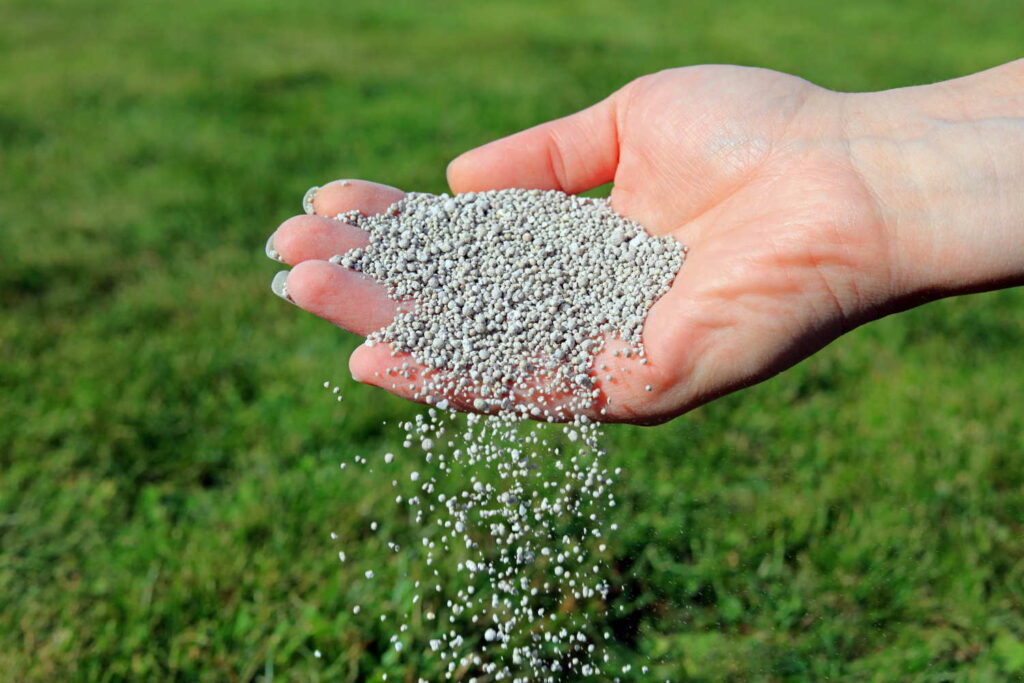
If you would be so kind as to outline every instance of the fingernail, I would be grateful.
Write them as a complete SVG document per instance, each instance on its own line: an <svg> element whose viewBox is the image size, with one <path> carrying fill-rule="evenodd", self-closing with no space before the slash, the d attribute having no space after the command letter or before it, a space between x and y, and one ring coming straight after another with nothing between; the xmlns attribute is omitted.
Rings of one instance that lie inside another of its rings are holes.
<svg viewBox="0 0 1024 683"><path fill-rule="evenodd" d="M272 260L283 263L285 262L274 247L274 239L277 231L271 234L266 243L265 250L266 256Z"/></svg>
<svg viewBox="0 0 1024 683"><path fill-rule="evenodd" d="M284 270L277 273L272 280L271 287L272 292L281 298L291 303L295 303L288 293L287 282L290 271Z"/></svg>
<svg viewBox="0 0 1024 683"><path fill-rule="evenodd" d="M365 383L365 378L360 371L358 372L352 361L352 357L350 356L348 365L349 367L350 374L353 380L360 383ZM368 344L368 342L364 340L364 344Z"/></svg>
<svg viewBox="0 0 1024 683"><path fill-rule="evenodd" d="M302 201L302 206L305 213L311 215L315 213L314 202L315 197L320 188L319 186L313 186L306 191Z"/></svg>

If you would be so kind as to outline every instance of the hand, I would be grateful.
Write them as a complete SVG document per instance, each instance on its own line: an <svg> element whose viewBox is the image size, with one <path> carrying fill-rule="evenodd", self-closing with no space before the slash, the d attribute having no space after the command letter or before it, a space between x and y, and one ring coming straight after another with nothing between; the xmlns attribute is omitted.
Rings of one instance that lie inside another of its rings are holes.
<svg viewBox="0 0 1024 683"><path fill-rule="evenodd" d="M509 187L552 188L575 193L612 181L613 208L657 234L672 234L691 251L671 290L652 308L643 331L649 364L623 363L606 351L596 362L613 364L615 379L600 386L609 400L603 420L651 423L666 420L721 395L766 378L794 364L857 325L897 309L922 292L954 293L918 274L908 264L941 252L911 209L927 214L926 197L886 199L879 190L887 172L910 159L898 141L871 146L876 131L886 128L856 110L887 111L895 97L836 94L782 73L741 67L703 66L666 71L640 78L589 109L497 141L460 156L448 168L449 183L455 193ZM357 229L327 218L349 209L378 213L403 195L400 190L362 181L338 181L322 188L314 200L316 215L286 220L271 240L284 261L295 266L286 280L290 297L302 307L363 336L387 324L397 309L379 286L324 259L366 242ZM396 363L386 348L362 346L350 358L354 378L407 396L409 391L383 371Z"/></svg>

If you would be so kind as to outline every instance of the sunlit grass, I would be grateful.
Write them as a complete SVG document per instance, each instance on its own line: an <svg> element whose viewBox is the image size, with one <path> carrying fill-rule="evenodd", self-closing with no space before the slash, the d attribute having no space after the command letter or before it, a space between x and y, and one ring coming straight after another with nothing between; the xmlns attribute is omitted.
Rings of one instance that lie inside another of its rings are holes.
<svg viewBox="0 0 1024 683"><path fill-rule="evenodd" d="M359 580L375 542L363 533L372 514L388 535L411 533L403 519L386 517L389 475L339 471L339 461L396 447L382 421L413 415L416 408L349 381L345 357L357 340L285 305L267 290L274 268L261 251L275 224L295 212L305 187L334 177L363 176L414 189L441 191L445 163L462 149L589 104L639 74L684 63L733 62L784 69L837 89L878 89L953 77L1018 57L1024 8L1017 2L977 2L938 11L931 3L871 1L836 7L822 2L582 2L254 2L96 3L6 2L0 27L0 223L4 240L0 265L0 666L4 679L365 680L436 676L437 663L419 652L387 650L390 626L377 620L409 589L400 557L372 585ZM780 377L656 429L612 428L609 439L622 476L613 565L625 592L608 626L617 636L616 658L663 678L997 680L1024 673L1024 295L1013 291L943 302L862 328ZM320 386L325 379L342 385L347 401L337 404ZM338 532L352 560L339 565L331 532Z"/></svg>

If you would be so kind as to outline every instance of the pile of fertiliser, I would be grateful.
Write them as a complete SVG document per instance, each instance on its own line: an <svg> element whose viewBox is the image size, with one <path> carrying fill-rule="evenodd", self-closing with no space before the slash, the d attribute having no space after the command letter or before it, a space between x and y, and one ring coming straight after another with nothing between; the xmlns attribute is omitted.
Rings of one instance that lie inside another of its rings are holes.
<svg viewBox="0 0 1024 683"><path fill-rule="evenodd" d="M610 609L607 557L608 509L614 506L613 475L606 466L597 419L605 410L600 387L609 370L594 367L595 356L611 338L625 342L624 361L645 363L641 334L647 311L670 286L684 259L685 249L671 237L652 237L638 224L615 214L607 200L576 197L555 191L503 190L447 196L412 193L374 217L350 211L335 217L367 231L370 244L331 259L382 282L391 297L406 303L391 324L369 336L366 344L388 343L396 359L385 380L430 405L416 420L399 423L405 454L355 458L358 464L392 468L400 458L416 459L415 471L392 481L398 515L407 515L416 537L410 548L388 540L391 551L403 554L403 575L415 578L413 592L398 606L391 645L401 652L420 648L426 657L436 657L447 679L470 680L551 681L580 676L612 678L624 670L612 664L604 647L608 638L586 615ZM459 417L455 408L469 408L477 413Z"/></svg>

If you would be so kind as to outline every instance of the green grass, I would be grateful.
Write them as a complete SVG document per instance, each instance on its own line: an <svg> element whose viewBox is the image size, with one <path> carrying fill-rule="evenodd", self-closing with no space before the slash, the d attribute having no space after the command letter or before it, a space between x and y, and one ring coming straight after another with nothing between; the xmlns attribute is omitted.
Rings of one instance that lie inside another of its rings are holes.
<svg viewBox="0 0 1024 683"><path fill-rule="evenodd" d="M1019 57L1024 6L1013 0L964 3L795 1L511 2L185 0L169 3L6 0L0 24L0 223L4 240L0 277L0 666L6 680L362 680L434 678L437 663L415 650L396 656L377 617L404 599L409 580L397 558L371 584L358 579L379 548L365 533L367 520L389 507L388 476L338 470L338 461L392 447L397 435L380 422L414 414L414 407L349 381L344 363L356 340L284 304L267 291L275 267L261 255L265 238L279 221L294 213L305 187L334 177L363 176L422 191L441 191L446 160L472 145L587 105L638 74L702 61L752 64L785 70L837 89L877 89L947 79ZM943 301L860 329L784 375L655 429L610 428L614 464L624 466L613 565L625 590L620 609L601 626L615 631L617 659L673 680L1008 680L1024 676L1024 290ZM319 386L326 378L342 384L348 401L337 405ZM398 518L382 517L383 531L400 537L413 531ZM337 531L353 560L339 566L330 532Z"/></svg>

